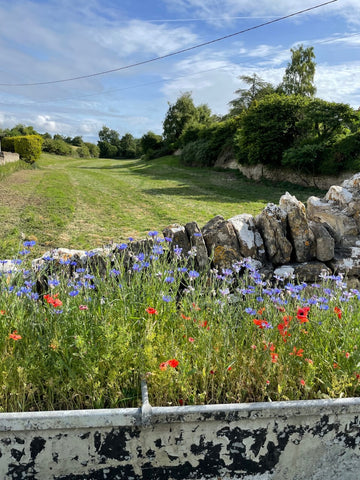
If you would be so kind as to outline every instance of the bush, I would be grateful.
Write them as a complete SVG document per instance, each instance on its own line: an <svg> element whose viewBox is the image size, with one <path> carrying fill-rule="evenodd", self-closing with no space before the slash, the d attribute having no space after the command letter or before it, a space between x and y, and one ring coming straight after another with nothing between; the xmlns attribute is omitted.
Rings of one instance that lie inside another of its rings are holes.
<svg viewBox="0 0 360 480"><path fill-rule="evenodd" d="M98 146L94 144L89 142L85 142L84 144L88 149L90 153L90 156L94 158L98 158L100 154L100 150Z"/></svg>
<svg viewBox="0 0 360 480"><path fill-rule="evenodd" d="M59 139L46 139L43 144L42 150L45 152L51 153L56 155L71 156L72 154L72 147L67 143L63 140Z"/></svg>
<svg viewBox="0 0 360 480"><path fill-rule="evenodd" d="M27 136L5 137L2 141L2 148L9 151L18 153L21 159L28 163L32 164L40 158L42 148L43 140L42 136L36 135L25 135Z"/></svg>
<svg viewBox="0 0 360 480"><path fill-rule="evenodd" d="M224 121L214 123L209 126L194 124L187 128L181 138L181 144L184 145L182 150L181 159L185 165L214 166L218 157L224 151L234 147L234 137L239 125L239 119L236 117Z"/></svg>
<svg viewBox="0 0 360 480"><path fill-rule="evenodd" d="M87 146L85 145L83 145L78 148L77 149L77 153L80 158L90 158L90 152Z"/></svg>

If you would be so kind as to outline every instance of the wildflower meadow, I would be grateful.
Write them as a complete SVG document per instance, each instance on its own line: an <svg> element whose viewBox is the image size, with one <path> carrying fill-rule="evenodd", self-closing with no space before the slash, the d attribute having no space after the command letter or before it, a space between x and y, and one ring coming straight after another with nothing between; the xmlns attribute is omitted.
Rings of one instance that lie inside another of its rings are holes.
<svg viewBox="0 0 360 480"><path fill-rule="evenodd" d="M248 258L221 270L210 268L197 272L195 254L171 248L171 240L151 231L147 251L129 254L133 241L116 245L103 272L83 265L70 256L56 261L50 253L36 269L32 264L34 241L25 241L9 268L7 259L1 261L0 294L0 411L23 411L122 407L138 407L141 401L140 381L146 379L151 405L163 406L349 397L358 396L360 392L360 291L348 287L343 276L322 275L317 283L307 284L294 278L273 277L265 279ZM90 251L85 254L90 258L94 253Z"/></svg>

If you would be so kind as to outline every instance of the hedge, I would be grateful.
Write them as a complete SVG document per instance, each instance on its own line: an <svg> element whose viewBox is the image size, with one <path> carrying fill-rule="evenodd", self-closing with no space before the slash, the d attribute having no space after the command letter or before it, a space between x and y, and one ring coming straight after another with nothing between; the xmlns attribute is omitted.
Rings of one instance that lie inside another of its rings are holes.
<svg viewBox="0 0 360 480"><path fill-rule="evenodd" d="M41 149L43 141L42 137L38 135L27 135L25 136L6 137L2 139L2 150L7 151L18 153L21 159L31 164L40 159Z"/></svg>

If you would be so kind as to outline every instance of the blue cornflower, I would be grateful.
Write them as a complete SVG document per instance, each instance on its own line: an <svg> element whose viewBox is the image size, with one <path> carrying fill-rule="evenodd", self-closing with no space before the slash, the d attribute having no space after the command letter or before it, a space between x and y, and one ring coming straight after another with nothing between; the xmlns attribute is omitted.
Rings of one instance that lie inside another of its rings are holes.
<svg viewBox="0 0 360 480"><path fill-rule="evenodd" d="M90 274L85 274L83 278L89 280L94 279L95 277L94 275Z"/></svg>
<svg viewBox="0 0 360 480"><path fill-rule="evenodd" d="M199 277L200 274L196 271L194 270L190 270L188 273L189 277L192 279Z"/></svg>
<svg viewBox="0 0 360 480"><path fill-rule="evenodd" d="M180 267L176 270L179 270L177 271L183 273L187 272L188 269L185 267Z"/></svg>
<svg viewBox="0 0 360 480"><path fill-rule="evenodd" d="M18 253L21 255L26 255L30 253L30 250L27 250L25 249L21 251Z"/></svg>
<svg viewBox="0 0 360 480"><path fill-rule="evenodd" d="M261 303L262 302L264 301L262 297L258 296L257 298L256 296L256 300Z"/></svg>
<svg viewBox="0 0 360 480"><path fill-rule="evenodd" d="M87 257L92 257L96 255L96 252L92 251L86 251L85 254Z"/></svg>
<svg viewBox="0 0 360 480"><path fill-rule="evenodd" d="M63 313L63 310L55 309L55 307L52 311L54 312L52 313L59 314Z"/></svg>
<svg viewBox="0 0 360 480"><path fill-rule="evenodd" d="M153 253L157 255L159 255L163 254L164 251L162 246L160 245L155 245L152 249Z"/></svg>
<svg viewBox="0 0 360 480"><path fill-rule="evenodd" d="M70 259L65 260L61 258L59 261L60 264L63 265L68 265L72 262L71 261Z"/></svg>
<svg viewBox="0 0 360 480"><path fill-rule="evenodd" d="M145 254L141 252L141 253L138 254L136 258L137 258L137 260L141 262L144 261L145 257Z"/></svg>
<svg viewBox="0 0 360 480"><path fill-rule="evenodd" d="M156 231L149 231L148 234L150 237L156 237L158 234L158 232Z"/></svg>
<svg viewBox="0 0 360 480"><path fill-rule="evenodd" d="M127 249L128 245L126 243L122 243L118 245L117 244L117 249L119 250L123 250ZM129 240L131 241L130 238Z"/></svg>
<svg viewBox="0 0 360 480"><path fill-rule="evenodd" d="M228 295L230 292L229 288L225 288L225 289L220 290L220 293L224 296Z"/></svg>
<svg viewBox="0 0 360 480"><path fill-rule="evenodd" d="M180 246L179 248L177 244L176 247L174 249L175 256L176 255L179 257L181 254L183 249Z"/></svg>
<svg viewBox="0 0 360 480"><path fill-rule="evenodd" d="M228 276L232 274L233 272L230 268L226 268L224 269L223 267L222 271L223 275Z"/></svg>
<svg viewBox="0 0 360 480"><path fill-rule="evenodd" d="M77 296L79 293L79 291L77 290L73 290L69 292L69 295L73 297Z"/></svg>
<svg viewBox="0 0 360 480"><path fill-rule="evenodd" d="M256 310L252 308L248 307L244 309L246 310L245 311L247 314L254 315L256 314Z"/></svg>
<svg viewBox="0 0 360 480"><path fill-rule="evenodd" d="M23 244L25 247L31 247L35 246L36 242L37 241L32 240L30 241L24 241Z"/></svg>
<svg viewBox="0 0 360 480"><path fill-rule="evenodd" d="M200 237L203 235L199 232L196 232L192 235L195 237Z"/></svg>
<svg viewBox="0 0 360 480"><path fill-rule="evenodd" d="M48 285L51 286L57 286L61 283L56 279L49 279L48 281Z"/></svg>
<svg viewBox="0 0 360 480"><path fill-rule="evenodd" d="M120 273L120 271L116 269L112 269L110 272L111 275L119 275Z"/></svg>
<svg viewBox="0 0 360 480"><path fill-rule="evenodd" d="M167 302L167 303L172 301L172 297L168 295L163 295L165 296L162 296L163 301Z"/></svg>
<svg viewBox="0 0 360 480"><path fill-rule="evenodd" d="M12 263L19 265L22 263L22 260L18 259L14 259L13 258Z"/></svg>
<svg viewBox="0 0 360 480"><path fill-rule="evenodd" d="M164 238L166 242L171 243L172 242L172 238L168 237L164 237Z"/></svg>
<svg viewBox="0 0 360 480"><path fill-rule="evenodd" d="M78 273L84 273L85 271L85 269L83 268L77 268L76 271Z"/></svg>
<svg viewBox="0 0 360 480"><path fill-rule="evenodd" d="M174 277L169 277L171 276L167 277L166 276L165 281L166 283L170 283L170 284L174 282L175 281Z"/></svg>
<svg viewBox="0 0 360 480"><path fill-rule="evenodd" d="M328 310L329 308L330 307L326 304L319 304L318 307L322 310Z"/></svg>
<svg viewBox="0 0 360 480"><path fill-rule="evenodd" d="M139 264L135 263L132 268L132 270L136 272L141 270L141 266Z"/></svg>

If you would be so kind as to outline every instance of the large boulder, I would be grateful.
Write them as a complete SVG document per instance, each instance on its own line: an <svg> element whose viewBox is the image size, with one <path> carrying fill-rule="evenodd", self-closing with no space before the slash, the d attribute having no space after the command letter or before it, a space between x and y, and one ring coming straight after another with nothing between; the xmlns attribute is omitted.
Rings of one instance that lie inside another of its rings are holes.
<svg viewBox="0 0 360 480"><path fill-rule="evenodd" d="M343 237L348 236L356 236L358 233L358 227L354 218L349 216L345 209L341 209L337 203L324 200L314 196L311 196L307 202L307 215L308 219L319 223L328 224L334 232L336 242L340 243Z"/></svg>
<svg viewBox="0 0 360 480"><path fill-rule="evenodd" d="M289 229L289 233L294 249L296 260L298 262L306 262L311 260L314 257L315 243L314 235L309 226L306 214L305 205L287 192L280 199L279 205L287 214L287 220Z"/></svg>
<svg viewBox="0 0 360 480"><path fill-rule="evenodd" d="M202 229L202 233L209 257L212 257L213 263L216 266L220 268L225 268L231 266L234 262L242 259L239 242L234 228L231 222L225 220L222 216L218 215L209 221Z"/></svg>
<svg viewBox="0 0 360 480"><path fill-rule="evenodd" d="M265 261L265 249L263 240L255 225L255 221L253 216L249 214L240 214L229 219L234 228L239 242L241 255L246 258L248 257L255 258L261 261Z"/></svg>
<svg viewBox="0 0 360 480"><path fill-rule="evenodd" d="M287 238L287 213L281 208L271 203L269 203L265 208L255 219L255 223L264 241L266 253L269 261L275 265L286 264L290 262L292 250L292 246L290 242Z"/></svg>

